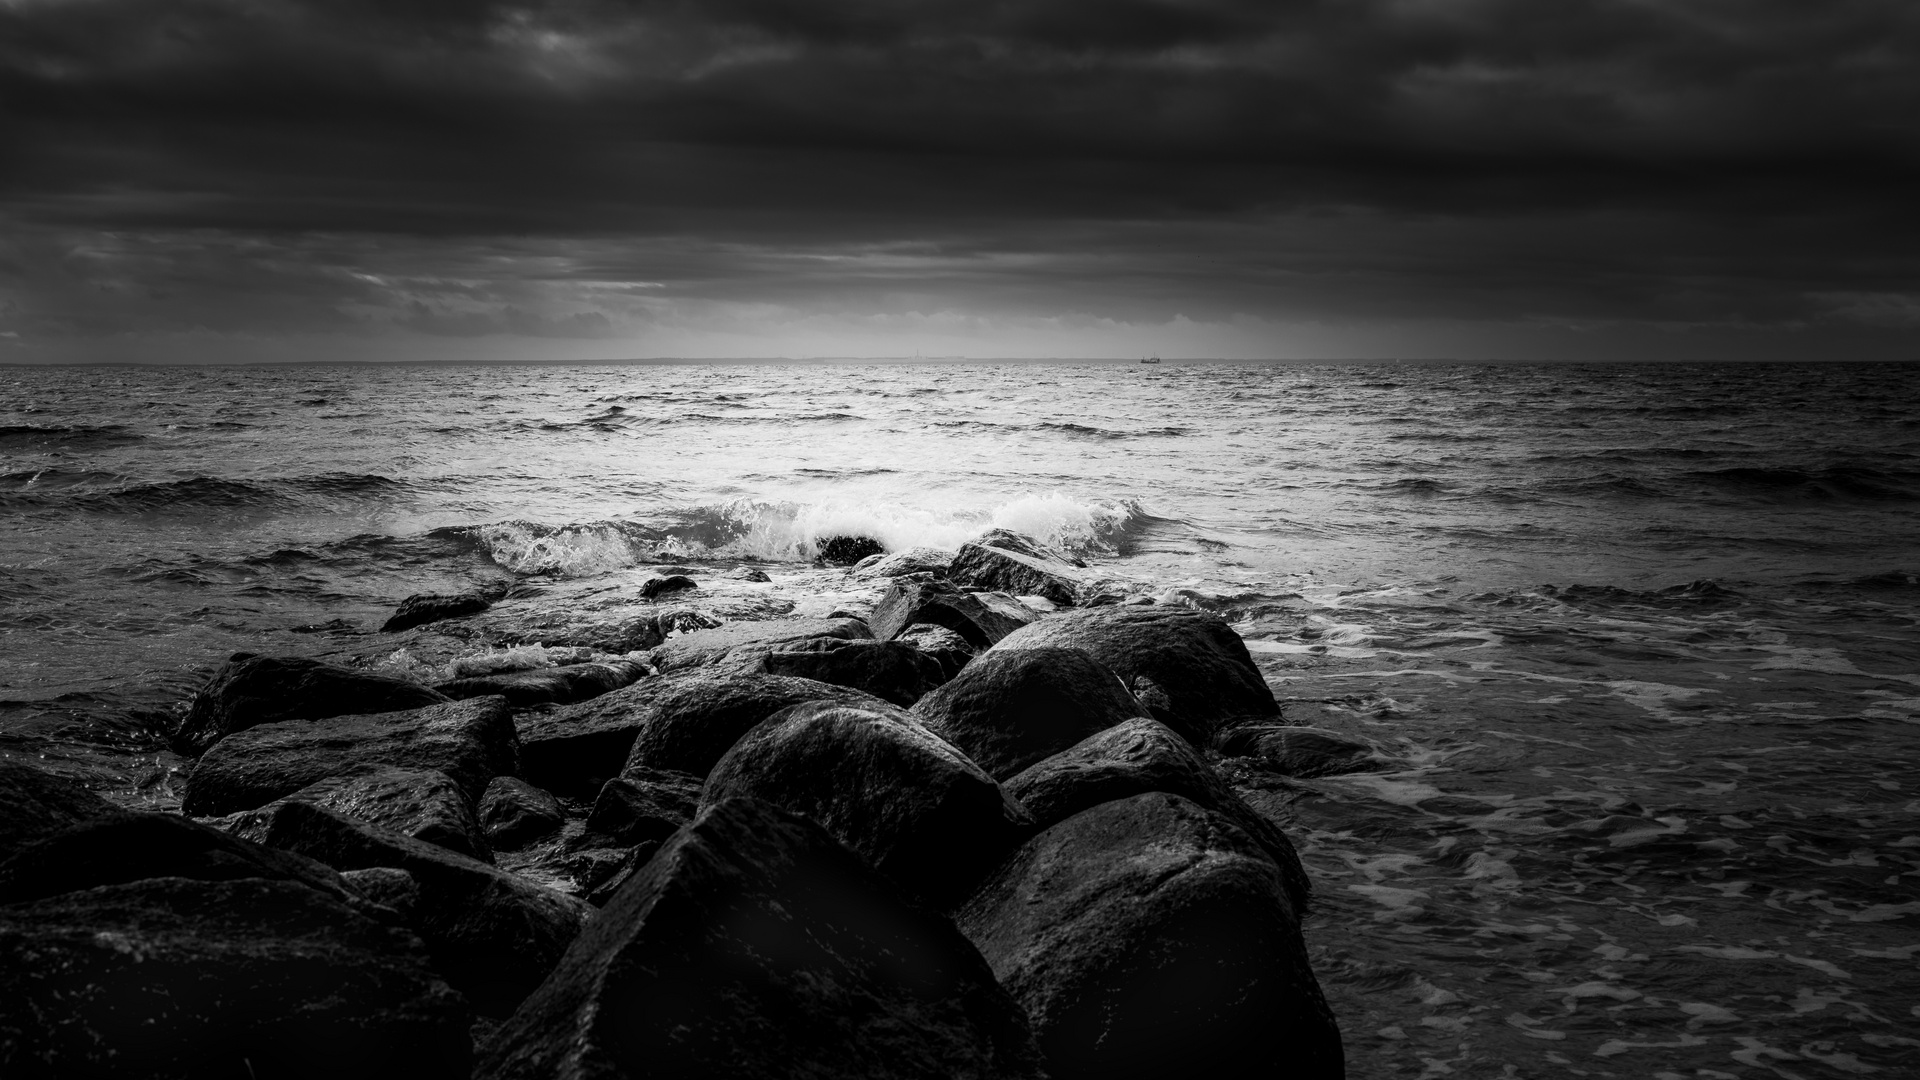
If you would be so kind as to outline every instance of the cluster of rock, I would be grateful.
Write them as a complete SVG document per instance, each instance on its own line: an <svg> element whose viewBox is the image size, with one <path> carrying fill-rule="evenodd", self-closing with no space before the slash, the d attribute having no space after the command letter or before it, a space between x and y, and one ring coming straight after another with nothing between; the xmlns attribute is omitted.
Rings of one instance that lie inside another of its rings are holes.
<svg viewBox="0 0 1920 1080"><path fill-rule="evenodd" d="M672 636L641 657L429 686L314 662L239 654L197 696L173 742L196 757L179 815L125 812L50 774L0 763L0 1076L599 1076L1098 1077L1250 1074L1322 1078L1342 1075L1342 1048L1300 938L1309 884L1288 838L1222 781L1208 754L1281 742L1287 726L1239 637L1216 616L1175 606L1075 604L1090 598L1078 566L1025 539L1001 533L946 560L914 552L868 558L856 572L895 579L868 616L735 623Z"/></svg>

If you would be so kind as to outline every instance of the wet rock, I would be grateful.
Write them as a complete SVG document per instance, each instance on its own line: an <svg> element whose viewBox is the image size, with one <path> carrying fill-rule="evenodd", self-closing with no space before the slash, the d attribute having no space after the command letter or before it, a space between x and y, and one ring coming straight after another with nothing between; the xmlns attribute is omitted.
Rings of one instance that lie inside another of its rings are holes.
<svg viewBox="0 0 1920 1080"><path fill-rule="evenodd" d="M404 599L394 614L380 627L381 632L394 632L438 621L486 612L506 590L502 589L497 591L454 594L414 594Z"/></svg>
<svg viewBox="0 0 1920 1080"><path fill-rule="evenodd" d="M703 807L734 797L759 799L817 821L912 897L941 908L965 896L990 867L1031 832L1025 812L983 770L906 713L892 707L862 708L818 702L794 706L778 713L743 736L712 769L702 793Z"/></svg>
<svg viewBox="0 0 1920 1080"><path fill-rule="evenodd" d="M1222 732L1215 744L1222 754L1231 757L1256 759L1263 769L1285 776L1307 778L1378 769L1385 758L1371 745L1336 732L1301 726L1275 725L1247 725Z"/></svg>
<svg viewBox="0 0 1920 1080"><path fill-rule="evenodd" d="M492 846L501 851L516 850L559 831L567 819L562 806L552 794L517 777L499 776L490 781L479 802L479 819Z"/></svg>
<svg viewBox="0 0 1920 1080"><path fill-rule="evenodd" d="M341 879L363 898L387 908L399 915L404 922L411 924L418 918L422 890L417 880L408 871L393 867L371 867L340 872Z"/></svg>
<svg viewBox="0 0 1920 1080"><path fill-rule="evenodd" d="M511 705L520 708L543 703L569 704L593 698L631 684L647 673L644 666L634 661L615 661L607 663L584 663L458 679L435 685L435 690L454 700L493 695L504 696Z"/></svg>
<svg viewBox="0 0 1920 1080"><path fill-rule="evenodd" d="M949 567L948 578L957 584L1017 594L1034 594L1064 606L1075 605L1087 583L1085 576L1071 563L1032 554L1004 545L1006 540L995 542L973 542L963 545Z"/></svg>
<svg viewBox="0 0 1920 1080"><path fill-rule="evenodd" d="M643 681L600 698L520 720L523 774L528 780L569 797L592 797L606 780L620 774L628 764L704 775L737 737L776 711L801 701L828 699L859 701L878 700L859 692L814 681L755 674L727 677L708 669L697 669Z"/></svg>
<svg viewBox="0 0 1920 1080"><path fill-rule="evenodd" d="M350 906L358 906L358 898L332 869L310 859L268 848L178 816L155 813L124 813L81 822L17 851L0 866L0 904L20 903L64 893L158 877L176 877L213 881L258 878L296 882Z"/></svg>
<svg viewBox="0 0 1920 1080"><path fill-rule="evenodd" d="M1143 676L1158 687L1167 704L1162 720L1198 746L1207 745L1218 730L1252 720L1279 721L1280 709L1239 636L1219 616L1186 608L1121 606L1061 612L1008 635L989 654L1044 646L1082 648L1130 685Z"/></svg>
<svg viewBox="0 0 1920 1080"><path fill-rule="evenodd" d="M674 573L664 576L649 578L642 583L639 590L642 597L652 599L665 594L696 589L699 585L692 578L680 573Z"/></svg>
<svg viewBox="0 0 1920 1080"><path fill-rule="evenodd" d="M289 802L275 808L266 841L269 846L309 856L342 871L391 866L409 872L420 886L413 927L427 943L435 969L470 999L476 1011L486 1015L506 1016L540 982L565 951L592 910L589 905L480 862L305 803Z"/></svg>
<svg viewBox="0 0 1920 1080"><path fill-rule="evenodd" d="M770 582L771 578L765 571L749 566L740 566L726 573L726 577L739 580L761 583Z"/></svg>
<svg viewBox="0 0 1920 1080"><path fill-rule="evenodd" d="M864 579L896 578L911 574L929 573L938 576L944 576L955 552L929 547L915 547L904 551L868 557L855 566L855 576Z"/></svg>
<svg viewBox="0 0 1920 1080"><path fill-rule="evenodd" d="M662 845L662 841L647 841L627 850L624 858L611 874L591 886L584 894L588 902L596 907L604 907L633 876L641 871Z"/></svg>
<svg viewBox="0 0 1920 1080"><path fill-rule="evenodd" d="M833 536L819 538L816 542L815 564L829 566L851 566L870 556L885 553L885 547L878 540L861 536Z"/></svg>
<svg viewBox="0 0 1920 1080"><path fill-rule="evenodd" d="M956 746L991 775L1001 780L1102 730L1144 714L1144 710L1114 674L1081 649L1035 648L1002 652L991 649L972 662L957 677L919 701L911 711L930 731Z"/></svg>
<svg viewBox="0 0 1920 1080"><path fill-rule="evenodd" d="M945 681L945 671L938 660L905 643L824 638L776 650L766 655L763 668L770 674L805 678L861 690L901 706L909 706Z"/></svg>
<svg viewBox="0 0 1920 1080"><path fill-rule="evenodd" d="M1277 869L1257 844L1227 819L1176 795L1154 793L1102 804L1050 827L1008 859L957 914L957 921L1029 1016L1054 1080L1157 1080L1170 1076L1279 1076L1334 1080L1343 1075L1341 1039L1315 979Z"/></svg>
<svg viewBox="0 0 1920 1080"><path fill-rule="evenodd" d="M406 680L295 657L280 658L236 652L193 698L188 713L170 739L177 752L195 757L224 737L263 724L415 709L450 700L427 686Z"/></svg>
<svg viewBox="0 0 1920 1080"><path fill-rule="evenodd" d="M783 619L732 623L721 627L685 633L654 648L648 657L656 671L665 673L742 659L756 664L759 657L783 645L814 638L870 639L872 635L865 622L854 618L827 618L823 619Z"/></svg>
<svg viewBox="0 0 1920 1080"><path fill-rule="evenodd" d="M492 777L517 772L518 746L508 706L502 697L486 697L432 706L418 710L264 725L229 735L204 754L187 779L182 804L183 812L195 816L216 816L257 808L328 777L345 774L360 766L376 764L438 770L452 778L469 800L476 800Z"/></svg>
<svg viewBox="0 0 1920 1080"><path fill-rule="evenodd" d="M910 645L941 664L943 683L952 679L973 659L979 649L953 630L935 624L917 623L904 628L894 640Z"/></svg>
<svg viewBox="0 0 1920 1080"><path fill-rule="evenodd" d="M747 1080L795 1077L894 1078L1036 1078L1041 1074L1025 1019L970 946L944 918L903 902L892 887L810 821L743 799L714 805L666 844L602 911L547 982L480 1048L476 1080L665 1076L724 1076Z"/></svg>
<svg viewBox="0 0 1920 1080"><path fill-rule="evenodd" d="M275 803L290 800L307 802L485 862L493 862L493 853L475 815L473 800L446 774L438 770L372 765L362 765L303 787ZM219 823L231 834L258 842L264 839L272 803L266 807L227 816Z"/></svg>
<svg viewBox="0 0 1920 1080"><path fill-rule="evenodd" d="M28 844L83 821L120 815L126 812L89 791L78 783L45 771L0 758L0 859L4 859Z"/></svg>
<svg viewBox="0 0 1920 1080"><path fill-rule="evenodd" d="M608 781L603 787L586 821L588 837L603 838L614 846L629 847L651 841L663 841L691 820L698 806L702 778L693 774L638 768Z"/></svg>
<svg viewBox="0 0 1920 1080"><path fill-rule="evenodd" d="M1045 828L1100 804L1155 791L1178 795L1230 819L1258 843L1279 868L1294 912L1305 914L1310 898L1310 880L1291 841L1279 827L1248 805L1190 743L1155 719L1138 717L1102 731L1063 751L1036 763L1003 782L1003 787L1025 806L1039 828Z"/></svg>
<svg viewBox="0 0 1920 1080"><path fill-rule="evenodd" d="M0 908L0 1072L9 1077L245 1077L338 1080L343 1077L465 1078L470 1067L469 1010L461 997L430 972L420 940L403 929L376 922L305 886L284 880L203 881L169 877L83 890Z"/></svg>
<svg viewBox="0 0 1920 1080"><path fill-rule="evenodd" d="M872 633L877 640L891 640L912 624L929 623L947 627L978 648L988 647L1033 620L1031 612L1020 618L1018 604L993 606L977 594L963 592L949 583L932 580L899 581L889 587L876 604L868 623Z"/></svg>

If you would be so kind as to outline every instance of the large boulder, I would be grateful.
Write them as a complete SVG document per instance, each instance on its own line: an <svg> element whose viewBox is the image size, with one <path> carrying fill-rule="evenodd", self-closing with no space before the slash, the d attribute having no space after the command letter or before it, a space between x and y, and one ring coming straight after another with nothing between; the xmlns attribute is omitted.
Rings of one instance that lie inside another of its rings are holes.
<svg viewBox="0 0 1920 1080"><path fill-rule="evenodd" d="M1176 795L1153 793L1100 805L1048 828L1006 861L956 915L958 923L1031 1018L1051 1076L1058 1080L1157 1080L1170 1076L1277 1076L1333 1080L1343 1075L1341 1039L1312 971L1278 871L1256 842L1225 818Z"/></svg>
<svg viewBox="0 0 1920 1080"><path fill-rule="evenodd" d="M862 579L895 578L912 574L929 573L937 576L944 574L954 555L953 551L928 547L915 547L903 551L867 557L854 566L854 576Z"/></svg>
<svg viewBox="0 0 1920 1080"><path fill-rule="evenodd" d="M956 584L1023 595L1036 595L1063 606L1075 605L1090 584L1083 573L1068 562L1018 549L1000 538L994 543L971 542L962 546L948 569L948 578Z"/></svg>
<svg viewBox="0 0 1920 1080"><path fill-rule="evenodd" d="M950 628L929 623L917 623L906 627L893 640L913 646L942 665L943 683L957 676L981 649Z"/></svg>
<svg viewBox="0 0 1920 1080"><path fill-rule="evenodd" d="M586 835L594 840L603 840L616 847L630 847L649 842L662 842L690 822L698 807L703 778L692 774L637 768L607 782L596 799L585 823Z"/></svg>
<svg viewBox="0 0 1920 1080"><path fill-rule="evenodd" d="M441 620L461 617L486 611L506 591L503 589L454 594L423 593L410 595L403 600L394 614L380 628L380 632L395 632Z"/></svg>
<svg viewBox="0 0 1920 1080"><path fill-rule="evenodd" d="M1030 812L1038 828L1046 828L1100 804L1154 791L1178 795L1232 820L1261 846L1278 866L1294 911L1304 914L1310 899L1310 880L1291 841L1279 827L1248 805L1190 743L1156 720L1142 716L1097 733L1070 748L1033 764L1002 784Z"/></svg>
<svg viewBox="0 0 1920 1080"><path fill-rule="evenodd" d="M728 678L702 669L650 679L591 701L520 720L523 775L534 783L569 796L588 797L629 765L692 773L703 777L739 736L777 711L805 700L880 701L862 692L812 680L760 674L736 674Z"/></svg>
<svg viewBox="0 0 1920 1080"><path fill-rule="evenodd" d="M311 659L235 653L193 698L188 712L170 739L176 751L193 757L203 753L223 737L263 724L415 709L451 700L426 686L395 677L340 667Z"/></svg>
<svg viewBox="0 0 1920 1080"><path fill-rule="evenodd" d="M1251 759L1266 771L1298 778L1308 778L1392 767L1392 761L1371 744L1337 732L1302 726L1280 725L1247 725L1224 732L1216 740L1216 747L1224 756Z"/></svg>
<svg viewBox="0 0 1920 1080"><path fill-rule="evenodd" d="M76 782L45 771L0 758L0 860L37 840L83 821L119 815L125 811L89 791Z"/></svg>
<svg viewBox="0 0 1920 1080"><path fill-rule="evenodd" d="M658 1076L723 1076L744 1080L797 1077L1038 1079L1040 1070L1025 1018L966 940L943 917L902 901L895 889L813 823L762 804L736 799L715 803L665 845L610 901L539 990L480 1049L476 1080L606 1080Z"/></svg>
<svg viewBox="0 0 1920 1080"><path fill-rule="evenodd" d="M1147 713L1115 675L1083 650L1068 648L1032 648L1003 652L991 649L966 667L958 676L916 703L911 711L927 728L960 749L996 779L1004 779L1042 759L1066 749L1090 735Z"/></svg>
<svg viewBox="0 0 1920 1080"><path fill-rule="evenodd" d="M1246 721L1278 721L1281 710L1239 636L1220 616L1191 609L1157 606L1110 606L1059 613L1014 632L993 647L988 654L1040 647L1081 648L1119 676L1137 696L1164 704L1153 714L1200 747L1208 744L1217 731Z"/></svg>
<svg viewBox="0 0 1920 1080"><path fill-rule="evenodd" d="M464 856L305 803L289 802L275 808L266 838L268 846L305 855L342 871L387 867L408 871L419 888L413 928L426 940L436 970L470 999L478 1013L505 1017L538 985L566 950L593 909L588 904Z"/></svg>
<svg viewBox="0 0 1920 1080"><path fill-rule="evenodd" d="M812 818L916 899L942 908L960 900L995 863L1030 833L1027 814L978 766L904 712L890 706L864 708L818 702L793 706L771 717L738 740L708 775L702 795L703 806L736 797L754 798Z"/></svg>
<svg viewBox="0 0 1920 1080"><path fill-rule="evenodd" d="M901 706L909 706L945 681L946 675L940 661L905 643L821 638L771 651L764 660L764 670L770 674L803 678L857 689Z"/></svg>
<svg viewBox="0 0 1920 1080"><path fill-rule="evenodd" d="M463 999L430 972L420 941L408 931L371 920L306 886L283 880L204 881L169 877L96 888L0 907L0 1074L9 1077L197 1077L337 1079L460 1080L470 1072L469 1014Z"/></svg>
<svg viewBox="0 0 1920 1080"><path fill-rule="evenodd" d="M266 811L280 801L305 801L486 862L493 862L492 850L478 822L473 801L448 774L437 770L378 765L362 765L312 783L260 809L230 815L220 823L232 834L256 841L263 839L270 815Z"/></svg>
<svg viewBox="0 0 1920 1080"><path fill-rule="evenodd" d="M486 833L490 846L501 851L513 851L561 830L566 820L564 809L551 793L516 777L500 776L490 782L479 803L478 810L480 822Z"/></svg>
<svg viewBox="0 0 1920 1080"><path fill-rule="evenodd" d="M584 663L457 679L435 685L436 691L456 700L491 695L503 696L516 708L546 703L567 704L587 700L629 685L645 674L645 667L633 661L614 661L609 663Z"/></svg>
<svg viewBox="0 0 1920 1080"><path fill-rule="evenodd" d="M204 754L188 777L182 804L183 813L198 816L221 815L257 808L316 782L371 764L438 770L451 777L470 801L477 801L492 777L518 772L518 743L507 702L501 697L487 697L436 705L413 711L350 716L262 726L229 735Z"/></svg>
<svg viewBox="0 0 1920 1080"><path fill-rule="evenodd" d="M864 621L852 618L801 618L736 622L715 628L691 631L665 641L649 653L649 661L658 672L664 673L726 662L753 665L765 654L783 645L815 638L869 639L873 636Z"/></svg>
<svg viewBox="0 0 1920 1080"><path fill-rule="evenodd" d="M982 594L965 592L944 581L930 579L895 582L877 601L869 622L874 638L884 641L894 639L908 627L917 623L928 623L947 627L978 648L988 647L1033 620L1034 616L1014 603L989 604Z"/></svg>

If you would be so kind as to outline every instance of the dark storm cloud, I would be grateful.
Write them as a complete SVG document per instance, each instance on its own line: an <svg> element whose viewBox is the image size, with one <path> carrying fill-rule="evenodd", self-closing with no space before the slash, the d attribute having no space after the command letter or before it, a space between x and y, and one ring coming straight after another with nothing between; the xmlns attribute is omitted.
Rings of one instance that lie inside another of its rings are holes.
<svg viewBox="0 0 1920 1080"><path fill-rule="evenodd" d="M21 305L68 327L129 328L167 317L197 325L322 325L379 306L392 324L440 333L604 334L606 311L542 308L543 287L561 279L629 290L637 280L681 298L854 305L869 290L987 298L1007 310L1072 300L1079 310L1405 316L1606 318L1784 323L1834 317L1899 324L1920 284L1912 190L1920 160L1920 10L1901 2L1410 0L1294 2L777 2L481 4L0 0L0 201L17 237L0 277ZM263 294L241 311L216 311L215 282L252 277ZM405 237L423 265L393 269L393 246L352 238ZM105 254L54 253L83 235Z"/></svg>

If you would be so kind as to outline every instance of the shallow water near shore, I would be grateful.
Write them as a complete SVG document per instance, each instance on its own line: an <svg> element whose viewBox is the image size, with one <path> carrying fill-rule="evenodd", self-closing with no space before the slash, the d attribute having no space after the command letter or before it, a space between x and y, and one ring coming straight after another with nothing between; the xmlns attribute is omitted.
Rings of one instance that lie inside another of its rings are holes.
<svg viewBox="0 0 1920 1080"><path fill-rule="evenodd" d="M375 629L405 594L507 580L558 580L571 592L630 593L652 565L762 566L774 580L754 595L766 610L819 613L872 598L878 588L809 563L817 538L843 533L946 548L997 525L1071 547L1120 590L1218 611L1239 630L1293 720L1367 739L1380 753L1367 772L1297 781L1228 762L1229 776L1295 835L1319 893L1306 933L1357 1076L1799 1077L1920 1075L1920 474L1920 366L1158 365L139 368L0 368L0 753L68 773L133 806L176 807L180 762L154 736L217 662L237 649L407 663Z"/></svg>

